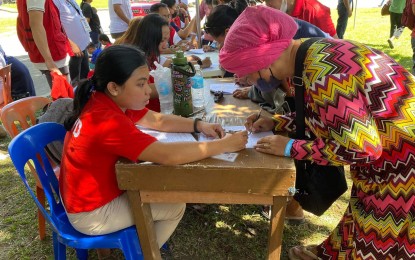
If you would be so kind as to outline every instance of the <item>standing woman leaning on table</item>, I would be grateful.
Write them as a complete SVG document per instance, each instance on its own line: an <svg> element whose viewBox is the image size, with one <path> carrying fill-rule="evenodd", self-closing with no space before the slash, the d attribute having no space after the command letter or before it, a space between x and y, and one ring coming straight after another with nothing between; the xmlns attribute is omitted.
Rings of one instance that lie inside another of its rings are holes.
<svg viewBox="0 0 415 260"><path fill-rule="evenodd" d="M310 131L317 137L313 140L295 140L279 135L265 137L258 142L256 149L261 152L303 160L309 160L320 165L350 165L351 175L353 183L349 205L341 221L328 238L319 245L304 247L297 246L289 250L290 259L402 259L414 259L415 252L415 77L390 57L378 50L370 48L361 43L343 40L321 39L310 46L305 55L303 77L305 91L304 102L306 123ZM235 73L239 76L246 76L248 81L263 89L277 86L280 81L294 76L296 53L303 40L293 40L297 26L291 17L277 10L266 7L258 6L247 8L238 18L229 30L220 53L220 63L227 70ZM246 128L255 131L265 131L273 129L280 131L293 131L294 115L276 115L272 118L261 118L253 123L256 115L251 116L247 119ZM289 86L282 85L287 95L293 95L293 89Z"/></svg>
<svg viewBox="0 0 415 260"><path fill-rule="evenodd" d="M82 233L91 235L106 234L134 225L133 217L126 193L118 188L115 171L115 163L123 157L133 161L146 161L169 165L181 164L199 160L225 152L232 152L244 149L247 142L247 131L225 135L220 124L211 124L200 120L160 114L144 108L148 103L151 90L148 85L149 72L144 53L136 47L124 45L114 45L103 50L97 60L94 76L80 85L76 92L73 115L64 123L68 132L65 139L63 156L61 165L60 186L62 199L70 221L76 230ZM161 247L174 231L184 213L185 204L150 204L158 243ZM136 124L144 127L167 132L201 132L208 136L223 137L210 142L190 142L162 143L137 129Z"/></svg>

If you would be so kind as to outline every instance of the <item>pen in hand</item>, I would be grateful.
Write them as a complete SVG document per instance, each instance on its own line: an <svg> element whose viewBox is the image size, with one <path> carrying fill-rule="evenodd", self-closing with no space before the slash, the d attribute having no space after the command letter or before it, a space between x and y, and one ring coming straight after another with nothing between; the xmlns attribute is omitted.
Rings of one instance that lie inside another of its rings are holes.
<svg viewBox="0 0 415 260"><path fill-rule="evenodd" d="M252 123L251 128L249 132L250 135L252 132L252 128L254 123L260 118L262 111L262 107L261 107L258 113L258 114Z"/></svg>

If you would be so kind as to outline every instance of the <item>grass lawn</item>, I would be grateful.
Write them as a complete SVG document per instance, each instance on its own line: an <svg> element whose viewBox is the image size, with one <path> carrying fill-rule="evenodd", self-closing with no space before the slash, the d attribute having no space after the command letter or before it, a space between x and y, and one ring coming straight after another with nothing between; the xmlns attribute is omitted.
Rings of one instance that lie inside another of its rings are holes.
<svg viewBox="0 0 415 260"><path fill-rule="evenodd" d="M0 34L3 33L11 32L16 30L16 18L0 18Z"/></svg>
<svg viewBox="0 0 415 260"><path fill-rule="evenodd" d="M204 214L189 207L181 223L169 242L171 253L170 259L265 259L268 230L268 223L265 218L260 215L260 207L255 205L208 205ZM23 186L10 160L6 159L0 159L0 201L0 259L49 259L53 258L53 252L50 231L45 241L40 241L38 237L36 208ZM386 41L389 34L389 17L380 17L380 8L358 9L355 29L353 25L354 16L350 19L348 28L345 35L346 38L362 42L385 52L394 58L408 69L412 67L412 52L410 44L410 31L406 29L401 38L395 41L395 49L390 49ZM286 251L289 247L301 244L305 245L320 243L337 224L343 213L348 201L348 193L345 193L322 217L317 217L307 214L306 222L298 226L286 225L283 237L283 255L282 259L286 259ZM7 146L10 139L0 139L0 158L7 153ZM106 5L106 0L96 0L92 3L96 8L101 3ZM68 259L75 259L74 250L69 250ZM333 21L337 20L337 12L332 9ZM95 252L91 251L91 259L97 259ZM122 260L122 254L116 252L117 257ZM0 18L0 28L3 28L3 19ZM34 185L33 178L30 183Z"/></svg>

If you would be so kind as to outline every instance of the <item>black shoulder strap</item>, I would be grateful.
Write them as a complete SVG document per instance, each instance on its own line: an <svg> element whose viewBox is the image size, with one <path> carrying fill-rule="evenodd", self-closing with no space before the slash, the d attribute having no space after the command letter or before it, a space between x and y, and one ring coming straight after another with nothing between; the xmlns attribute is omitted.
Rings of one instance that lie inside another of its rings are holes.
<svg viewBox="0 0 415 260"><path fill-rule="evenodd" d="M323 38L311 38L300 44L296 54L295 61L295 72L293 77L292 82L295 86L295 96L296 118L296 139L305 139L305 126L304 103L304 84L302 76L303 71L304 67L304 62L306 55L307 51L312 44L317 41Z"/></svg>

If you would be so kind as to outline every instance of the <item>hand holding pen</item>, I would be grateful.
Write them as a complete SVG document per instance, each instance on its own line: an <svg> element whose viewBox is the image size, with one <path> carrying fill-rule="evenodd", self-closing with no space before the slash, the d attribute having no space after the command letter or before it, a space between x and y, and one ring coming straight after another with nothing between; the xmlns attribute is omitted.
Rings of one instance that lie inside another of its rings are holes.
<svg viewBox="0 0 415 260"><path fill-rule="evenodd" d="M262 132L269 131L273 129L275 124L271 117L263 116L262 117L263 113L262 107L259 112L251 115L247 117L245 124L245 126L246 130L250 133Z"/></svg>

